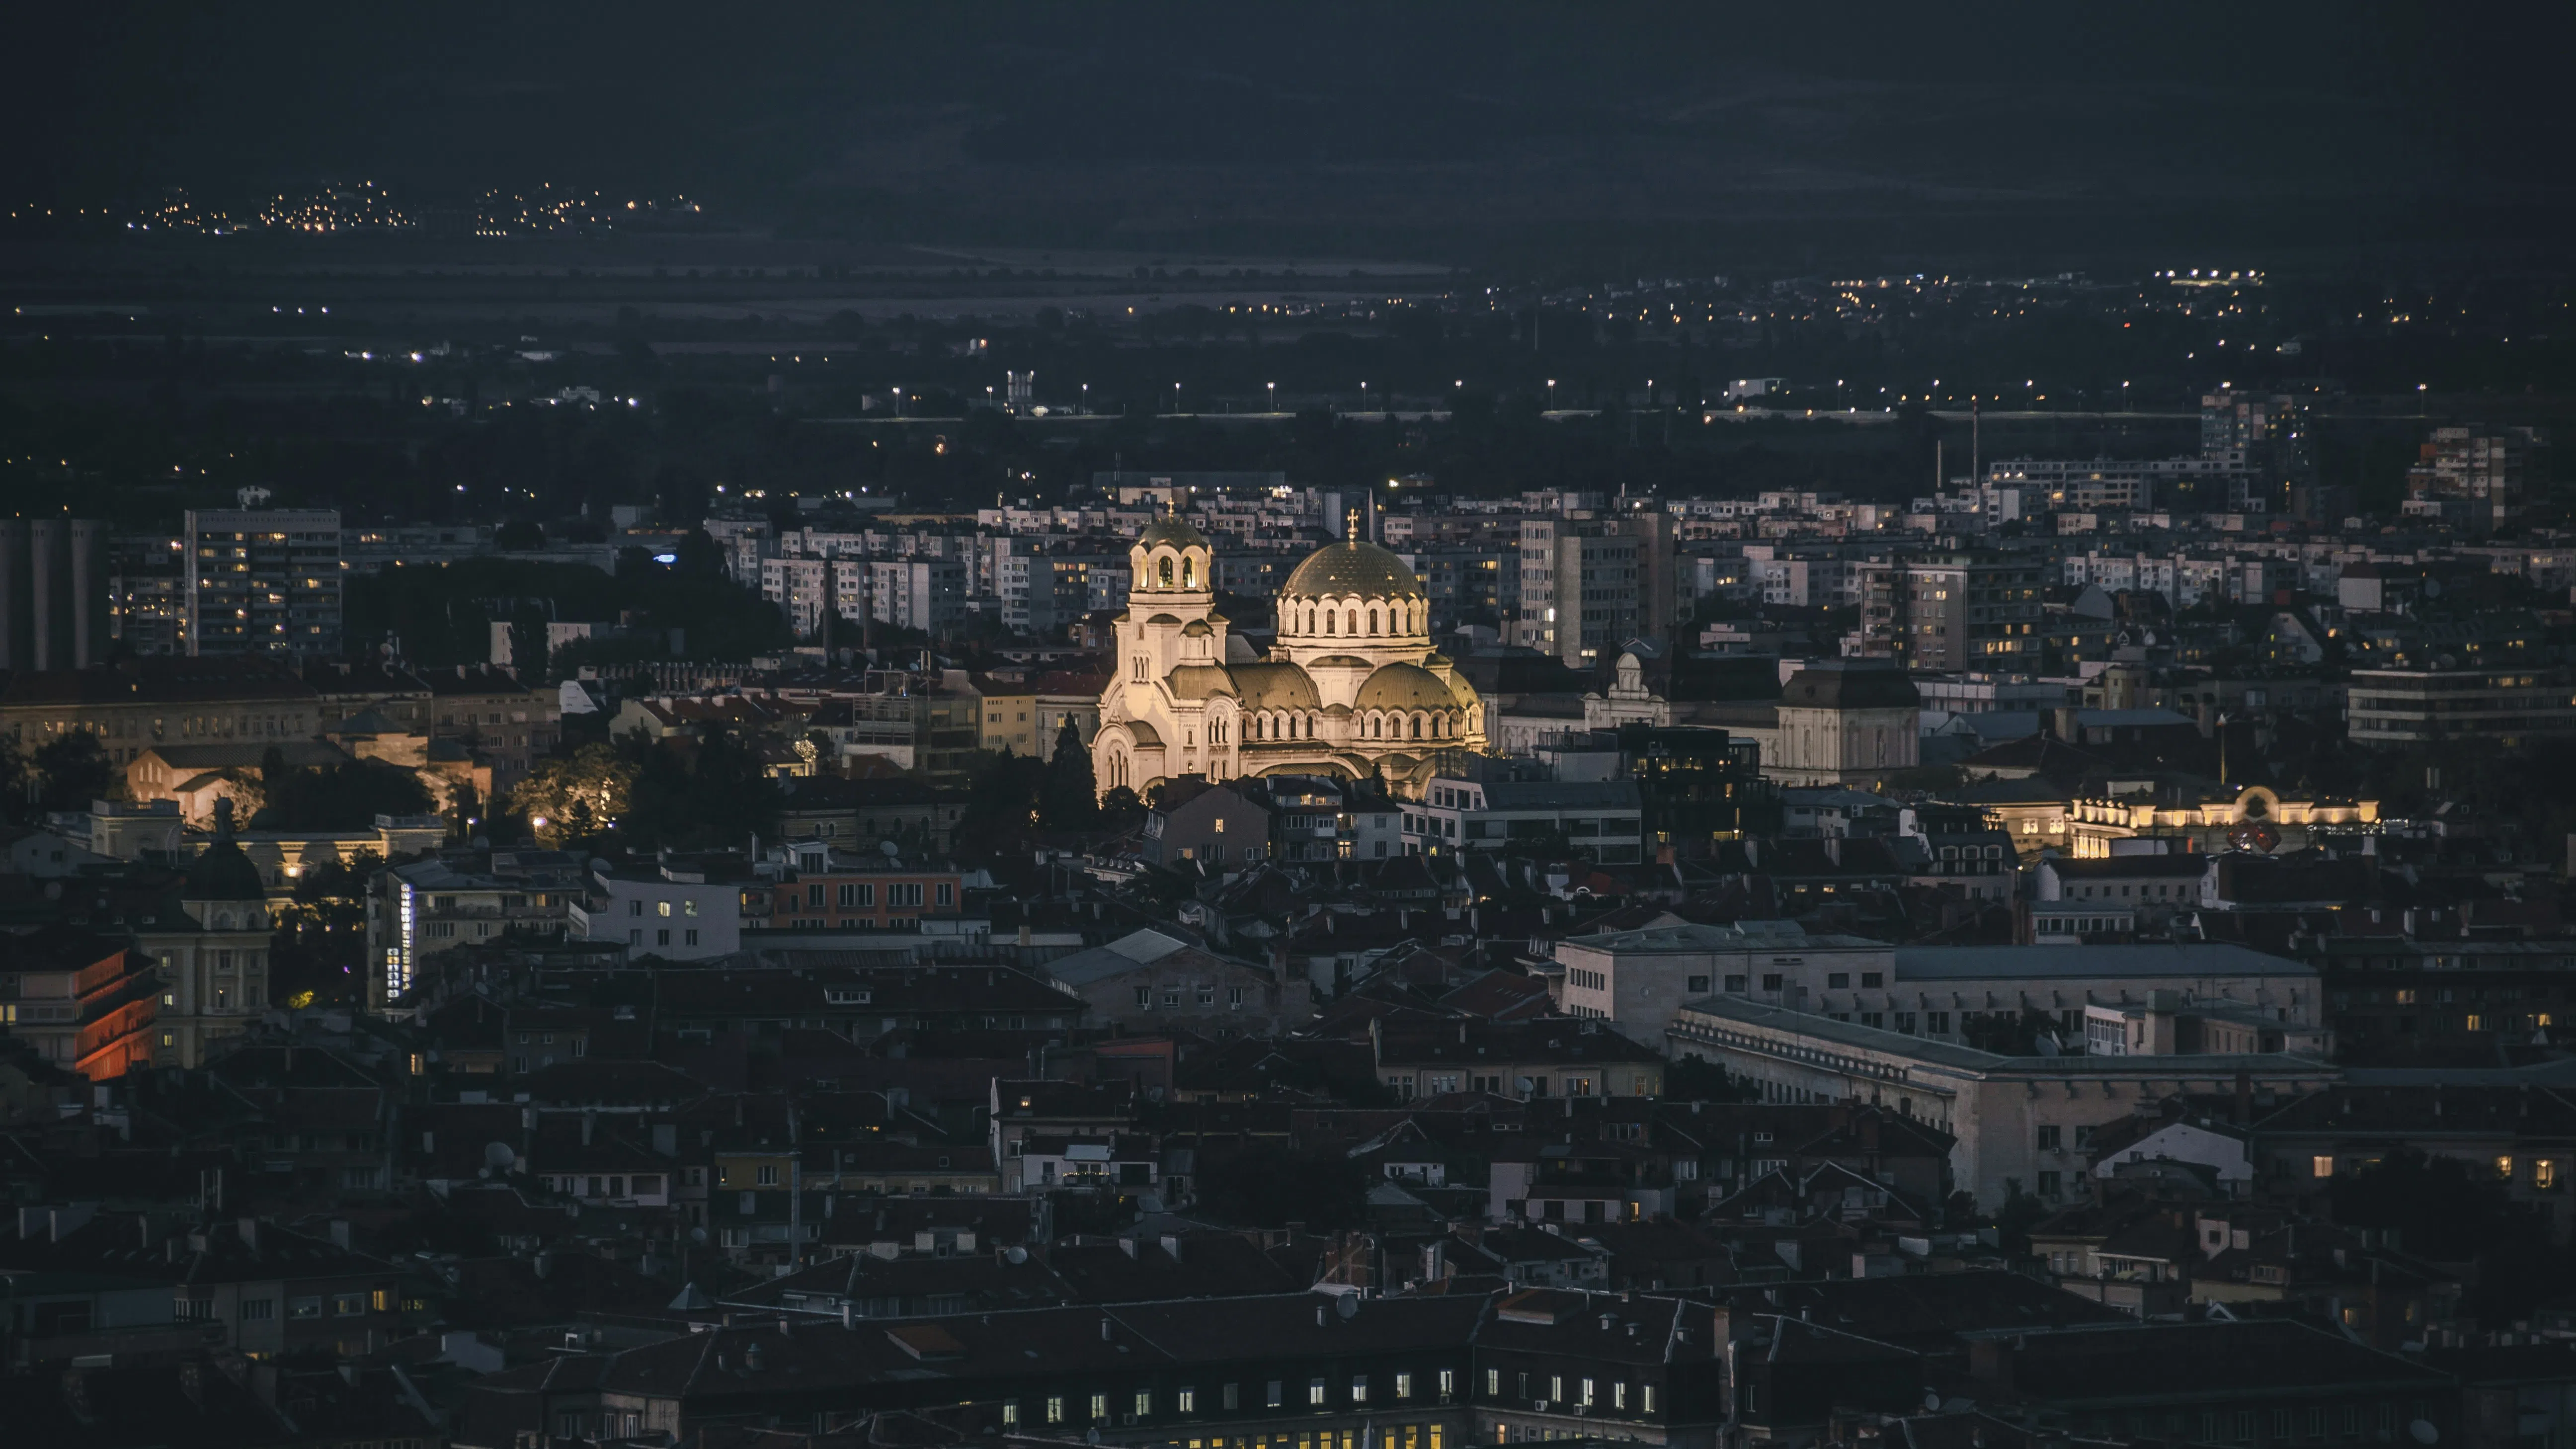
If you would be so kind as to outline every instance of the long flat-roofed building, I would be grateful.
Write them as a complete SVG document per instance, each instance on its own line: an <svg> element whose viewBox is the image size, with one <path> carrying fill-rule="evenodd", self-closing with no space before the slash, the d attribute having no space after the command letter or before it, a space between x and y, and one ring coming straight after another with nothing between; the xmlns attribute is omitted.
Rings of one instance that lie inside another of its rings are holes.
<svg viewBox="0 0 2576 1449"><path fill-rule="evenodd" d="M2088 1008L2143 1005L2157 991L2265 1017L2310 1042L2324 1023L2318 973L2304 963L2220 943L2098 946L1899 947L1844 935L1810 935L1794 922L1756 921L1721 927L1671 921L1638 929L1569 938L1556 946L1556 958L1565 969L1564 1010L1609 1021L1636 1040L1660 1040L1681 1004L1704 995L1726 996L1923 1039L1966 1044L1981 1017L2019 1021L2034 1012L2046 1017L2068 1045L2082 1039Z"/></svg>
<svg viewBox="0 0 2576 1449"><path fill-rule="evenodd" d="M1997 1208L2017 1192L2057 1203L2089 1193L2088 1157L2095 1130L2152 1111L2171 1096L2235 1094L2268 1108L2291 1096L2324 1090L2342 1079L2339 1067L2284 1052L2008 1055L1721 994L1686 1004L1675 1016L1666 1038L1673 1055L1711 1062L1757 1086L1766 1102L1866 1102L1929 1120L1954 1136L1953 1179L1985 1209Z"/></svg>

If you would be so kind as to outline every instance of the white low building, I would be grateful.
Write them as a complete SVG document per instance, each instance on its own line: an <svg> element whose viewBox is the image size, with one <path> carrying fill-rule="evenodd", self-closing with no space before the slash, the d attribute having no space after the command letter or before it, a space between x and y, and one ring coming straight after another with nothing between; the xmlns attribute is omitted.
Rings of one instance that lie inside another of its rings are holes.
<svg viewBox="0 0 2576 1449"><path fill-rule="evenodd" d="M633 956L653 955L668 960L696 960L733 953L741 947L742 882L710 879L706 871L676 862L665 863L650 871L613 869L605 862L593 861L588 893L568 909L572 936L583 940L623 942Z"/></svg>
<svg viewBox="0 0 2576 1449"><path fill-rule="evenodd" d="M1794 922L1741 922L1727 928L1669 919L1635 930L1569 938L1556 945L1555 958L1565 970L1564 1010L1609 1021L1634 1040L1659 1041L1680 1004L1705 995L1723 995L1929 1040L1965 1044L1976 1018L2041 1014L2070 1048L2083 1041L2089 1009L2145 1006L2156 992L2173 993L2205 1014L2222 1008L2275 1023L2286 1047L2327 1049L2318 973L2302 963L2220 943L2106 946L1898 947L1850 936L1808 934Z"/></svg>
<svg viewBox="0 0 2576 1449"><path fill-rule="evenodd" d="M1985 1210L1995 1210L2016 1193L2061 1203L2091 1195L2093 1136L2143 1115L2157 1115L2171 1097L2244 1094L2268 1109L2282 1098L2325 1090L2342 1079L2339 1067L2285 1053L2212 1055L2011 1056L1719 995L1690 1003L1677 1013L1666 1038L1673 1055L1711 1062L1753 1085L1766 1101L1798 1103L1870 1103L1931 1121L1956 1137L1951 1161L1956 1182Z"/></svg>

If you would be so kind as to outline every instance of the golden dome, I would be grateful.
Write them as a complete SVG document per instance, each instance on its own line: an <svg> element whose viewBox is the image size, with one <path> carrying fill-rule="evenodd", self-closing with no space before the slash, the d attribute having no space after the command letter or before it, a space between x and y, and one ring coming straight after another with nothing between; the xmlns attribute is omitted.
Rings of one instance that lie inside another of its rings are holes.
<svg viewBox="0 0 2576 1449"><path fill-rule="evenodd" d="M1396 663L1381 667L1370 676L1357 693L1355 707L1360 710L1383 709L1400 711L1454 709L1457 702L1449 686L1432 673L1415 665Z"/></svg>
<svg viewBox="0 0 2576 1449"><path fill-rule="evenodd" d="M1135 546L1141 548L1168 545L1181 549L1207 549L1211 546L1205 536L1191 524L1174 514L1164 514L1151 520L1139 534Z"/></svg>
<svg viewBox="0 0 2576 1449"><path fill-rule="evenodd" d="M1297 566L1280 591L1280 598L1298 600L1355 597L1370 599L1425 599L1428 595L1415 574L1396 555L1370 542L1347 541L1334 543L1317 550Z"/></svg>

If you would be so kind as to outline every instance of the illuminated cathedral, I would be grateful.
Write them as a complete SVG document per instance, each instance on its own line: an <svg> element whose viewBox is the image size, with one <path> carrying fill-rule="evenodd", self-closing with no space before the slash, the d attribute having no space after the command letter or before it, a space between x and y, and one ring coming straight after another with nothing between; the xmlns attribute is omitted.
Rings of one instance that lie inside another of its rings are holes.
<svg viewBox="0 0 2576 1449"><path fill-rule="evenodd" d="M1277 638L1264 657L1214 609L1213 547L1197 529L1168 515L1150 523L1130 548L1133 576L1127 609L1116 618L1117 671L1100 696L1101 727L1092 746L1097 788L1147 792L1156 782L1196 774L1211 780L1274 774L1335 775L1360 780L1381 773L1397 794L1415 795L1442 753L1486 749L1484 705L1476 690L1430 642L1427 595L1415 574L1390 551L1355 538L1318 549L1291 573L1277 599Z"/></svg>

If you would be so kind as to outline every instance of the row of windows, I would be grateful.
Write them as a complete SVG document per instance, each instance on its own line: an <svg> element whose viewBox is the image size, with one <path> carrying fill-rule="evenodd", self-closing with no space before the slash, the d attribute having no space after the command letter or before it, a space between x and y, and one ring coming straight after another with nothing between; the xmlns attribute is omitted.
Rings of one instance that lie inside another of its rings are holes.
<svg viewBox="0 0 2576 1449"><path fill-rule="evenodd" d="M396 1298L391 1289L379 1288L371 1290L286 1298L286 1317L291 1320L312 1320L330 1316L341 1317L360 1316L370 1312L393 1312ZM174 1316L181 1322L210 1322L216 1315L215 1299L182 1295L174 1299ZM242 1322L276 1321L278 1301L272 1298L239 1299L236 1314Z"/></svg>
<svg viewBox="0 0 2576 1449"><path fill-rule="evenodd" d="M1728 993L1744 993L1748 991L1749 975L1729 974L1724 977L1724 991ZM1851 989L1851 973L1833 972L1826 975L1825 984L1827 990ZM1763 992L1777 993L1784 988L1784 975L1780 973L1766 973L1761 976ZM1881 989L1884 981L1884 972L1863 972L1859 974L1860 989ZM1695 993L1707 993L1709 977L1693 976L1688 978L1689 990Z"/></svg>
<svg viewBox="0 0 2576 1449"><path fill-rule="evenodd" d="M1160 991L1160 1004L1163 1009L1179 1009L1182 1005L1186 988L1168 985ZM1136 1008L1150 1010L1155 1008L1155 987L1138 985L1133 990ZM1211 1009L1216 1003L1217 988L1212 984L1200 983L1195 988L1196 1005ZM1227 987L1229 1009L1240 1009L1244 1003L1243 987Z"/></svg>
<svg viewBox="0 0 2576 1449"><path fill-rule="evenodd" d="M1559 1374L1535 1375L1525 1372L1514 1375L1515 1397L1543 1405L1572 1405L1656 1413L1657 1395L1653 1384L1630 1385L1626 1380L1601 1381L1589 1376L1571 1379ZM1098 1392L1084 1396L1048 1395L1035 1406L1045 1424L1107 1423L1115 1413L1134 1422L1158 1413L1157 1391L1142 1388L1129 1394ZM1258 1407L1274 1410L1289 1407L1292 1394L1306 1408L1366 1407L1373 1402L1376 1375L1352 1374L1338 1396L1333 1378L1318 1376L1303 1381L1267 1380ZM1456 1392L1455 1371L1441 1368L1429 1383L1408 1370L1392 1373L1392 1403L1416 1402L1423 1389L1435 1390L1440 1402L1452 1402ZM1184 1385L1170 1393L1168 1411L1182 1417L1203 1412L1198 1388ZM1218 1388L1214 1410L1239 1411L1244 1407L1243 1384L1227 1383ZM1002 1402L1002 1422L1007 1429L1023 1424L1021 1401L1011 1398ZM1485 1371L1485 1397L1500 1400L1505 1379L1500 1369ZM1431 1449L1438 1449L1440 1428L1432 1425Z"/></svg>
<svg viewBox="0 0 2576 1449"><path fill-rule="evenodd" d="M873 909L877 903L876 884L868 882L844 883L833 886L823 882L807 882L805 888L805 905L810 909L824 909L828 892L837 906L846 909ZM924 904L925 882L885 882L885 906L919 908ZM956 883L951 881L936 882L933 897L937 906L950 907L955 903Z"/></svg>

